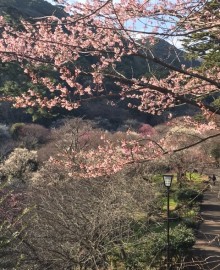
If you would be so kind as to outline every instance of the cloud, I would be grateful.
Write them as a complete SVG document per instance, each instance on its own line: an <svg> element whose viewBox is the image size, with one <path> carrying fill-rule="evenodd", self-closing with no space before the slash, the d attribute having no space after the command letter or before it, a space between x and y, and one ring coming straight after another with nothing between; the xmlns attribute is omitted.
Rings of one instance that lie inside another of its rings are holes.
<svg viewBox="0 0 220 270"><path fill-rule="evenodd" d="M166 39L169 43L173 45L177 48L179 49L183 49L183 45L182 42L181 37L170 37Z"/></svg>

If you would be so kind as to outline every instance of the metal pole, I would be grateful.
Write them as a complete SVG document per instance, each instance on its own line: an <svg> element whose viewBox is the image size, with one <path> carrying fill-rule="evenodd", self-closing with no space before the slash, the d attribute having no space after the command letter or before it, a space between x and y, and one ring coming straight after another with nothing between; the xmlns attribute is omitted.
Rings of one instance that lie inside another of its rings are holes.
<svg viewBox="0 0 220 270"><path fill-rule="evenodd" d="M170 228L169 219L170 214L169 211L170 213L169 206L169 187L167 187L167 270L170 270L170 241L169 232Z"/></svg>

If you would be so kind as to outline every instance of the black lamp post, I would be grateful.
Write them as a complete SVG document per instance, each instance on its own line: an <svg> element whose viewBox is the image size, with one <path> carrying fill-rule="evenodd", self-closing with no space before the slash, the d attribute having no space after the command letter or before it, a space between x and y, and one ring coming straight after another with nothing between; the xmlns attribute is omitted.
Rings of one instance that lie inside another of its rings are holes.
<svg viewBox="0 0 220 270"><path fill-rule="evenodd" d="M171 269L170 268L170 240L169 229L170 231L169 217L170 213L169 212L169 194L170 188L172 183L173 175L163 175L163 178L165 187L167 187L167 270Z"/></svg>

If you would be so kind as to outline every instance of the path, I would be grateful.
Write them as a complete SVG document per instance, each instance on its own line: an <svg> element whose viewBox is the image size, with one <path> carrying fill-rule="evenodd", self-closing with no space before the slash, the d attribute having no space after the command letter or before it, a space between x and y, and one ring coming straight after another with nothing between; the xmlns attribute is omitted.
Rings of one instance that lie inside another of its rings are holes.
<svg viewBox="0 0 220 270"><path fill-rule="evenodd" d="M203 220L198 231L197 240L192 252L192 256L194 257L194 262L195 266L186 268L187 269L192 269L197 270L201 269L214 270L220 270L220 169L214 171L217 177L216 186L211 185L211 188L205 192L204 197L203 203L201 205L201 216Z"/></svg>

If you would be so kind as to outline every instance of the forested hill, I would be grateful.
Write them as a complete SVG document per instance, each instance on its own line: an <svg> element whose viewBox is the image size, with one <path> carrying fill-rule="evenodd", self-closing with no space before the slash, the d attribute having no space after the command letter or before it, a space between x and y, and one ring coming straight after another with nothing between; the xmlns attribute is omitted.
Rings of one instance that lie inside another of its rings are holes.
<svg viewBox="0 0 220 270"><path fill-rule="evenodd" d="M62 9L60 6L55 6L46 1L42 0L0 0L0 14L3 15L7 14L13 17L23 16L24 17L39 17L55 15L55 16L60 17L66 16L66 14Z"/></svg>
<svg viewBox="0 0 220 270"><path fill-rule="evenodd" d="M194 60L192 61L187 60L186 57L185 52L177 48L168 42L162 39L157 38L154 45L149 45L146 40L146 44L145 53L156 56L166 63L173 66L180 67L184 65L187 67L194 67L199 65L199 62ZM136 78L140 76L150 76L154 75L158 77L162 77L167 76L169 71L164 67L149 60L147 60L141 57L135 56L127 56L122 59L122 62L118 66L119 71L125 74L128 78L134 77Z"/></svg>

